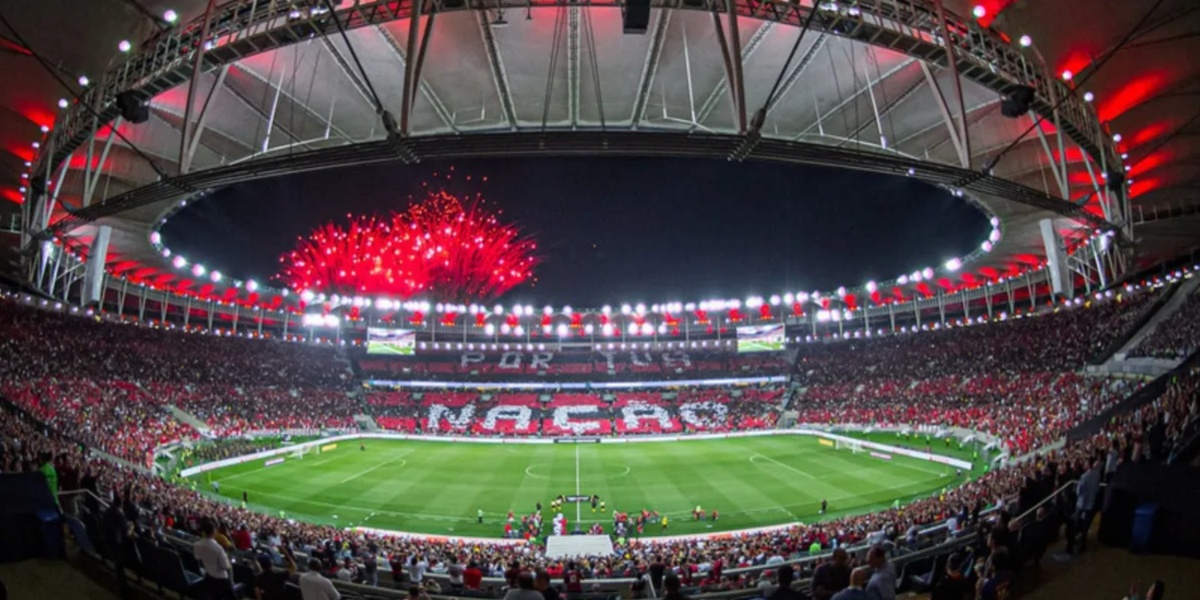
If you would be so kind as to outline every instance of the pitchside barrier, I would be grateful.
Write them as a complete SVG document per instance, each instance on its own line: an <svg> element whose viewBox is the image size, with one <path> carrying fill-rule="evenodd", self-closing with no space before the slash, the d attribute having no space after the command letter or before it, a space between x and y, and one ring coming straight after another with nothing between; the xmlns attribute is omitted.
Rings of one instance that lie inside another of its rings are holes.
<svg viewBox="0 0 1200 600"><path fill-rule="evenodd" d="M520 438L419 435L378 432L361 432L353 434L340 435L212 462L185 469L180 472L180 477L188 477L220 468L289 454L315 447L335 446L339 443L363 439L437 441L459 443L510 444L548 444L561 443L559 438ZM939 455L867 441L813 429L752 431L709 434L642 436L623 438L563 438L592 444L595 439L602 443L645 443L787 435L813 436L835 442L852 443L865 449L924 460L967 470L972 469L972 463Z"/></svg>

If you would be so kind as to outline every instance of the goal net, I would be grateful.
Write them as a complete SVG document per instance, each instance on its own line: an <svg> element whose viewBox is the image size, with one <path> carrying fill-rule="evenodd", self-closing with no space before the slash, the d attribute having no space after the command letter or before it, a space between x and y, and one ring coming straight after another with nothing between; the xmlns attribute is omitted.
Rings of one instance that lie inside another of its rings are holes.
<svg viewBox="0 0 1200 600"><path fill-rule="evenodd" d="M861 443L857 441L847 440L835 440L835 449L840 450L848 450L855 454L863 452L863 449Z"/></svg>

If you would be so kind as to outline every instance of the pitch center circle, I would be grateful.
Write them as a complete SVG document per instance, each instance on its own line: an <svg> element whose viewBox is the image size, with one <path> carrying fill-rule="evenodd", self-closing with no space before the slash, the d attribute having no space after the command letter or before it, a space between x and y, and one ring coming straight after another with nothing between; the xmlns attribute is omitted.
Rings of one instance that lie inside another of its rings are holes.
<svg viewBox="0 0 1200 600"><path fill-rule="evenodd" d="M527 476L537 479L551 479L550 475L542 475L535 472L535 468L543 465L533 464L526 467L524 471Z"/></svg>

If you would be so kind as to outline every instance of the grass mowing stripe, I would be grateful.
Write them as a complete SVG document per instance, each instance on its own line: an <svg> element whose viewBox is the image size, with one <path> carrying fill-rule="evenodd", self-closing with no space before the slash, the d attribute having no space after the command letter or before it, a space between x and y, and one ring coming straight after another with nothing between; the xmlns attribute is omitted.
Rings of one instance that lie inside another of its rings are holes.
<svg viewBox="0 0 1200 600"><path fill-rule="evenodd" d="M342 526L362 524L384 529L442 535L499 536L508 510L518 516L532 512L537 501L546 505L557 494L598 495L607 502L608 514L590 513L590 506L578 505L574 521L582 525L600 521L608 531L613 511L635 513L648 508L670 516L672 523L665 533L655 524L646 534L702 533L824 518L872 508L935 491L956 480L912 459L897 456L891 461L820 446L815 439L785 436L652 443L569 445L462 444L421 440L376 440L364 453L344 448L319 461L291 459L266 469L259 463L245 463L212 472L214 481L248 473L220 491L224 496L238 500L246 489L257 508L268 512L287 511L289 517ZM696 522L690 518L695 505L722 513L720 522ZM817 515L822 497L830 501L831 515ZM474 513L481 508L486 516L479 524Z"/></svg>

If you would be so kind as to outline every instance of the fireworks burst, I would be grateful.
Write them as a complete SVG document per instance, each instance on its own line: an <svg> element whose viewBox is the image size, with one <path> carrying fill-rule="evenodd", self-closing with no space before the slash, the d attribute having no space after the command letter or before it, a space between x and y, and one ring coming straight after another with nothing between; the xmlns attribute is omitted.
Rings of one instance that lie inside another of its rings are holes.
<svg viewBox="0 0 1200 600"><path fill-rule="evenodd" d="M480 195L466 203L446 190L438 189L389 219L367 217L351 218L348 225L326 224L319 227L309 237L300 239L297 248L281 257L282 268L279 277L292 290L347 295L384 295L403 298L426 293L439 300L458 302L479 301L495 298L530 279L537 259L534 255L536 244L515 227L501 223L496 215L486 209Z"/></svg>

